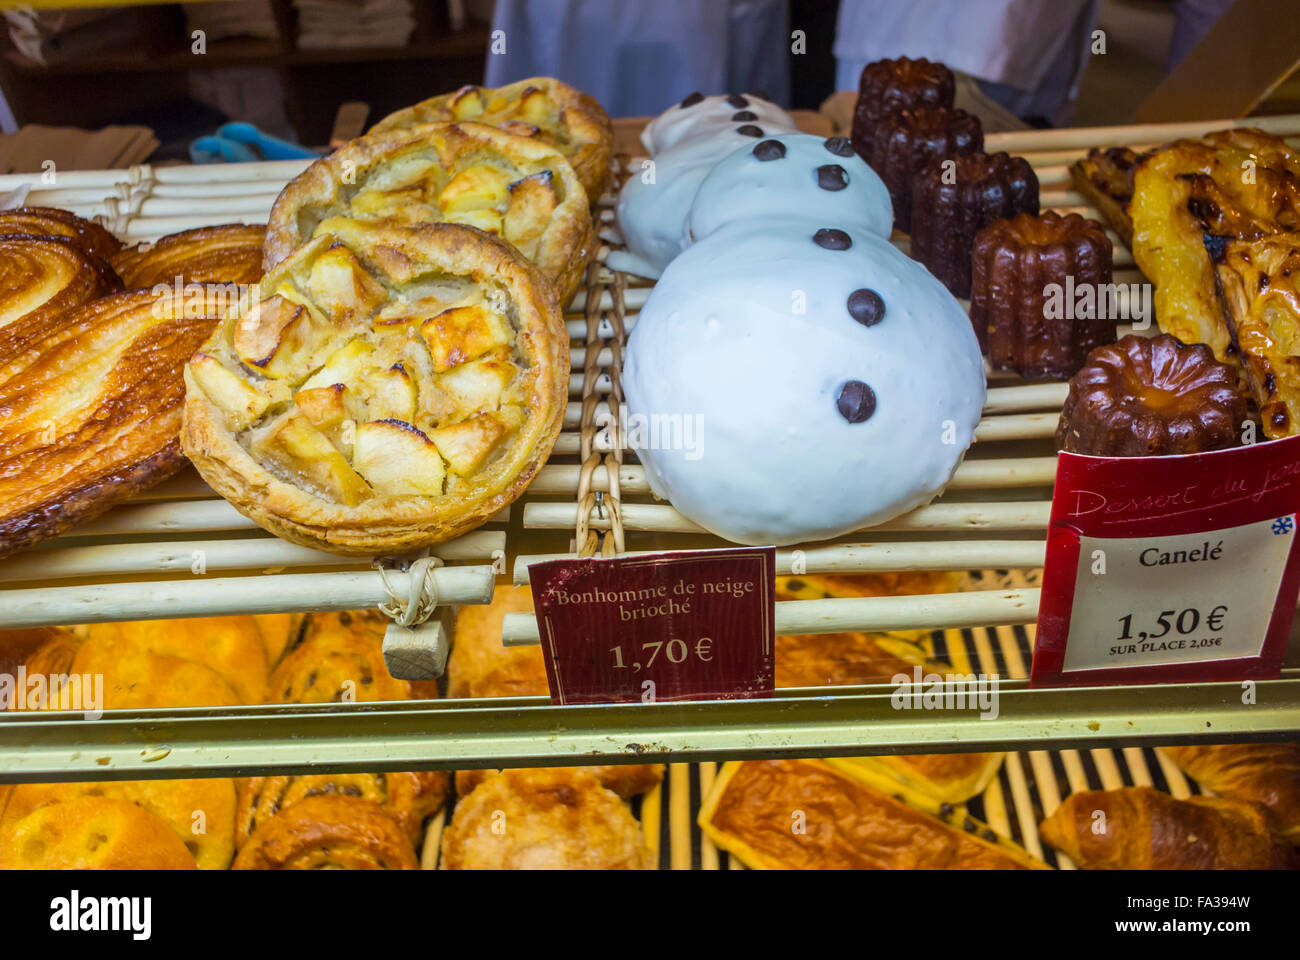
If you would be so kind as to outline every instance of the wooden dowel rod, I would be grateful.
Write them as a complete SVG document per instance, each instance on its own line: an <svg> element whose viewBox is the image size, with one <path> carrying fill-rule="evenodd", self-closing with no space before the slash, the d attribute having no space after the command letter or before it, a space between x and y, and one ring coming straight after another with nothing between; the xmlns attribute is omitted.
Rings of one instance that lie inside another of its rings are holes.
<svg viewBox="0 0 1300 960"><path fill-rule="evenodd" d="M260 181L286 183L307 168L312 161L305 159L240 163L166 166L152 167L152 176L158 184L170 184L200 182Z"/></svg>
<svg viewBox="0 0 1300 960"><path fill-rule="evenodd" d="M1014 131L988 134L985 139L985 151L990 152L1012 152L1045 148L1056 150L1071 148L1086 149L1096 146L1133 146L1162 143L1177 139L1199 137L1216 130L1230 128L1255 127L1278 136L1300 134L1300 115L1293 114L1273 117L1259 117L1159 124L1144 124L1069 128L1049 131Z"/></svg>

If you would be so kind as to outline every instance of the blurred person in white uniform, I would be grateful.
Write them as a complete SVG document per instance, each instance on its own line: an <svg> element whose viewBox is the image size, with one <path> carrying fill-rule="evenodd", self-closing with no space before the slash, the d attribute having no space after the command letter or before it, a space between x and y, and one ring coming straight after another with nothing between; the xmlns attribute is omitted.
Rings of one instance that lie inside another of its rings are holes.
<svg viewBox="0 0 1300 960"><path fill-rule="evenodd" d="M488 52L485 84L493 87L534 76L553 76L595 97L612 116L655 115L696 90L705 94L763 92L778 104L788 104L790 40L788 0L497 0L492 31L504 31L505 53Z"/></svg>

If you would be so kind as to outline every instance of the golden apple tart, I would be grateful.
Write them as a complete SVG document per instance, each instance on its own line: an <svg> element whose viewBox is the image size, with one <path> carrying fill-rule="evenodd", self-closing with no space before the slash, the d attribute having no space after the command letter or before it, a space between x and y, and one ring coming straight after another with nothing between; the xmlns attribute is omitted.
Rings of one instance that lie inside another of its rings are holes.
<svg viewBox="0 0 1300 960"><path fill-rule="evenodd" d="M140 244L120 251L110 262L128 288L147 287L165 284L210 283L253 284L262 276L262 249L266 228L262 225L228 224L189 230L166 236L153 243Z"/></svg>
<svg viewBox="0 0 1300 960"><path fill-rule="evenodd" d="M388 220L409 225L438 221L467 224L502 237L542 270L555 287L562 304L568 302L583 281L585 269L596 247L586 195L568 162L552 148L480 123L430 125L369 135L350 142L316 162L286 187L272 209L264 252L265 265L269 269L310 238L324 220L340 215L363 220Z"/></svg>
<svg viewBox="0 0 1300 960"><path fill-rule="evenodd" d="M511 246L474 228L445 222L413 226L335 218L320 223L314 238L266 274L243 307L229 314L188 366L183 448L210 486L257 523L292 542L350 555L397 553L438 543L475 528L519 496L549 454L563 421L569 373L567 333L548 281Z"/></svg>
<svg viewBox="0 0 1300 960"><path fill-rule="evenodd" d="M213 301L134 290L102 297L34 324L31 313L0 329L0 499L0 556L57 534L173 474L184 462L177 439L184 396L182 367L210 333L218 316ZM27 242L49 244L86 258L79 250L52 239Z"/></svg>
<svg viewBox="0 0 1300 960"><path fill-rule="evenodd" d="M531 78L493 89L470 85L451 93L432 98L390 114L372 128L371 133L411 127L432 122L472 121L498 127L514 134L533 138L563 153L572 165L591 203L595 203L609 186L613 139L613 125L608 115L595 99L553 78Z"/></svg>
<svg viewBox="0 0 1300 960"><path fill-rule="evenodd" d="M47 207L21 207L0 212L0 235L21 235L65 237L87 253L107 261L122 248L121 242L109 231L101 225L79 217L67 210Z"/></svg>

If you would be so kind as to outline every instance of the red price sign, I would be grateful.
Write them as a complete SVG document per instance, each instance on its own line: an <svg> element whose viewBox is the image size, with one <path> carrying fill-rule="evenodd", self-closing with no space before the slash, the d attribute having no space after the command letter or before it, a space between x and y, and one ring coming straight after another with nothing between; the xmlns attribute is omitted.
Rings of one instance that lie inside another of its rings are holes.
<svg viewBox="0 0 1300 960"><path fill-rule="evenodd" d="M1265 678L1278 676L1300 588L1300 556L1296 526L1300 505L1300 436L1236 449L1196 455L1150 458L1103 458L1060 453L1056 475L1032 674L1034 685L1071 685Z"/></svg>
<svg viewBox="0 0 1300 960"><path fill-rule="evenodd" d="M738 699L770 696L774 688L774 615L775 547L695 551L616 558L544 561L530 566L530 576L552 700L556 704L670 701L700 699Z"/></svg>

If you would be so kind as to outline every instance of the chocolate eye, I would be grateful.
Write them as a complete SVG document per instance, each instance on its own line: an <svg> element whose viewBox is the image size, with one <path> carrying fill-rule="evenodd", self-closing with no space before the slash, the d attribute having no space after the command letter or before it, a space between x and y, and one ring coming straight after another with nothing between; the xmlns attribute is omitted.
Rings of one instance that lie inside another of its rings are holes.
<svg viewBox="0 0 1300 960"><path fill-rule="evenodd" d="M871 326L879 323L884 319L885 311L885 305L882 298L873 289L863 288L854 291L849 297L847 303L848 310L853 319L865 326Z"/></svg>
<svg viewBox="0 0 1300 960"><path fill-rule="evenodd" d="M731 122L750 122L758 119L757 115L751 111L743 110L738 112L731 117Z"/></svg>
<svg viewBox="0 0 1300 960"><path fill-rule="evenodd" d="M841 166L837 164L829 164L818 167L816 172L818 185L821 189L829 191L837 191L845 189L849 182L847 171Z"/></svg>
<svg viewBox="0 0 1300 960"><path fill-rule="evenodd" d="M784 144L776 140L764 140L755 146L752 153L757 159L764 162L777 160L785 157L786 151Z"/></svg>
<svg viewBox="0 0 1300 960"><path fill-rule="evenodd" d="M852 245L852 241L849 235L842 230L831 228L822 228L815 233L813 239L816 244L828 250L840 251L849 249Z"/></svg>
<svg viewBox="0 0 1300 960"><path fill-rule="evenodd" d="M834 155L842 157L850 157L854 155L854 151L851 142L848 138L836 136L825 140L824 145L827 150Z"/></svg>
<svg viewBox="0 0 1300 960"><path fill-rule="evenodd" d="M698 92L693 92L681 101L680 107L684 108L688 108L702 102L704 98L702 94Z"/></svg>
<svg viewBox="0 0 1300 960"><path fill-rule="evenodd" d="M837 402L837 411L850 423L862 423L873 415L876 405L876 398L873 390L862 381L850 380L842 387Z"/></svg>
<svg viewBox="0 0 1300 960"><path fill-rule="evenodd" d="M736 132L742 135L752 137L760 137L764 135L764 131L758 126L750 124L746 124L737 128Z"/></svg>
<svg viewBox="0 0 1300 960"><path fill-rule="evenodd" d="M748 107L749 103L745 97L738 94L731 94L728 97L726 102L734 108L741 109Z"/></svg>

